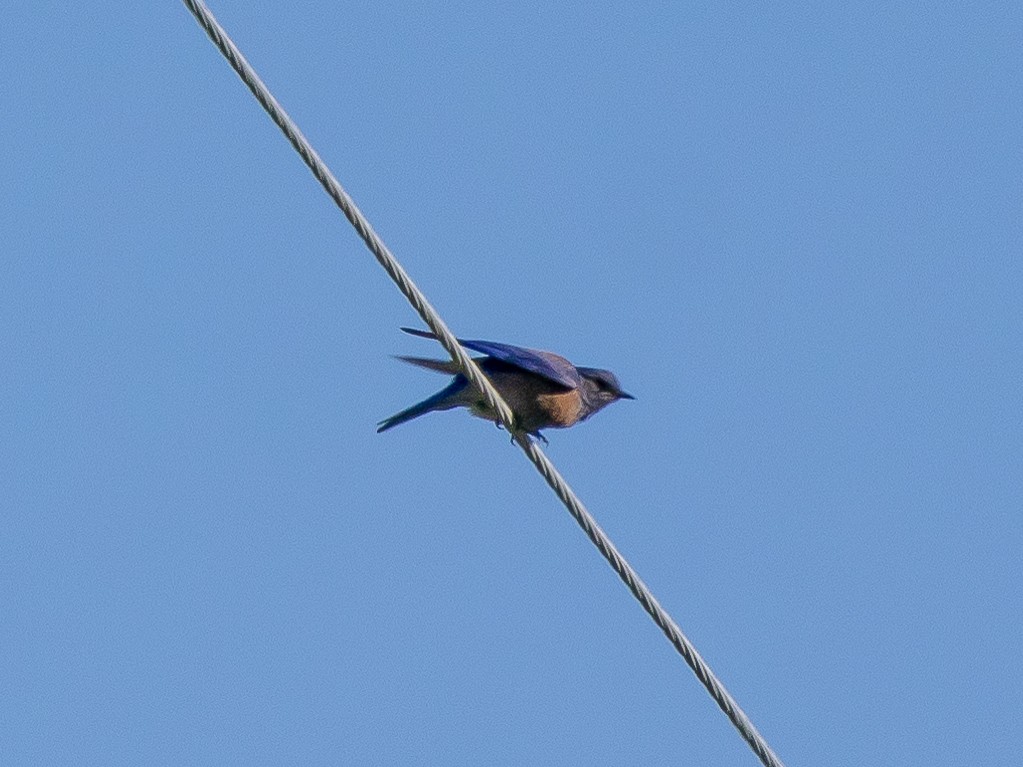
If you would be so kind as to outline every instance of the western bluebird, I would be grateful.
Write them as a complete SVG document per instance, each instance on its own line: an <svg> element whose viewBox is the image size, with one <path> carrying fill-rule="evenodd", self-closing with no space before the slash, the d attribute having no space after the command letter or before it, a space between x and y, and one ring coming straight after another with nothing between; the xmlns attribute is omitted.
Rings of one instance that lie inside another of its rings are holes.
<svg viewBox="0 0 1023 767"><path fill-rule="evenodd" d="M632 395L624 392L614 374L606 370L575 366L566 359L553 353L487 341L457 339L463 347L487 355L475 360L513 412L518 429L546 442L540 429L570 427L619 399L635 399ZM436 371L455 375L454 380L440 392L380 422L377 431L382 432L429 412L467 406L473 415L500 423L495 412L487 406L482 396L457 369L455 362L416 357L398 356L401 361ZM435 334L408 328L401 328L404 332L424 338L436 339Z"/></svg>

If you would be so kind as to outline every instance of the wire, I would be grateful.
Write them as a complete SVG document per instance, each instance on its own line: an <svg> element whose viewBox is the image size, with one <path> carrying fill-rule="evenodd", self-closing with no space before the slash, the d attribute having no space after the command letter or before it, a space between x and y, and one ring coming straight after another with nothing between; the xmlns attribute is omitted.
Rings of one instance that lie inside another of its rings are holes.
<svg viewBox="0 0 1023 767"><path fill-rule="evenodd" d="M227 34L201 0L182 0L200 25L268 114L281 130L328 194L338 206L372 253L457 365L459 369L482 394L499 419L590 539L690 667L715 701L766 767L785 767L667 612L662 608L648 588L616 548L538 445L525 434L516 429L512 412L496 390L457 341L438 314L379 237L295 124L272 95Z"/></svg>

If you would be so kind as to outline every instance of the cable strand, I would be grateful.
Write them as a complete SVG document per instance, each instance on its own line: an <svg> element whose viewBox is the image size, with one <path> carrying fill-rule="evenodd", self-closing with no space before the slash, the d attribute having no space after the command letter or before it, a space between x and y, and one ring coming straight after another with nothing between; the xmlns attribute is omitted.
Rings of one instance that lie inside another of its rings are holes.
<svg viewBox="0 0 1023 767"><path fill-rule="evenodd" d="M513 413L472 359L462 348L436 311L373 229L365 217L241 53L201 0L182 0L201 27L281 131L399 289L468 379L481 393L485 400L591 541L672 644L765 767L785 767L674 621L660 605L649 589L617 549L535 441L516 428Z"/></svg>

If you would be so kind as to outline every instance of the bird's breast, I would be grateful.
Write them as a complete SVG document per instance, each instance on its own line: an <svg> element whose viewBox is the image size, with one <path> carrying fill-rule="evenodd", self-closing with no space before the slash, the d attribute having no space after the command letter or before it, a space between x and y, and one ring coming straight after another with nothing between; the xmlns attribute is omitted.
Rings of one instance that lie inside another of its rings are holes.
<svg viewBox="0 0 1023 767"><path fill-rule="evenodd" d="M539 408L545 415L549 427L560 428L570 427L582 419L584 410L581 396L577 389L547 393L538 395L537 400Z"/></svg>
<svg viewBox="0 0 1023 767"><path fill-rule="evenodd" d="M520 371L488 370L488 376L514 413L521 428L529 432L547 428L564 428L576 423L582 418L583 404L578 390L569 390L542 377ZM473 414L490 419L496 416L481 401L471 407Z"/></svg>

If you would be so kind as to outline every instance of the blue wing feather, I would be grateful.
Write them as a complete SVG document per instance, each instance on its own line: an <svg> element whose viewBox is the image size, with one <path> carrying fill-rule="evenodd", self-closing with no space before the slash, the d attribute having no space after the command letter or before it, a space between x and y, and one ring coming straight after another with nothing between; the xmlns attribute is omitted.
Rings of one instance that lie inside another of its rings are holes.
<svg viewBox="0 0 1023 767"><path fill-rule="evenodd" d="M581 376L575 367L567 360L553 353L489 341L465 339L457 339L463 347L481 353L539 376L570 389L576 389L581 384ZM436 340L436 336L430 332L402 327L401 330L412 335Z"/></svg>

